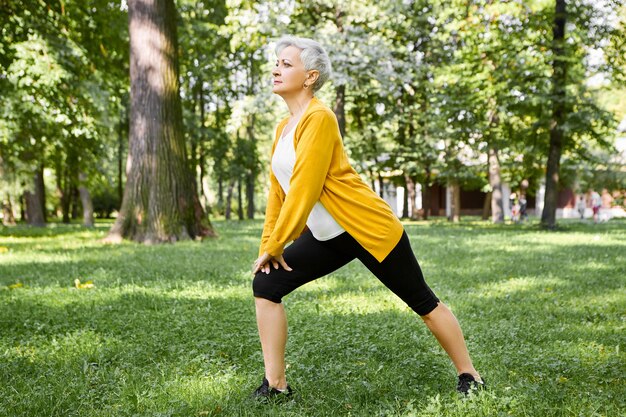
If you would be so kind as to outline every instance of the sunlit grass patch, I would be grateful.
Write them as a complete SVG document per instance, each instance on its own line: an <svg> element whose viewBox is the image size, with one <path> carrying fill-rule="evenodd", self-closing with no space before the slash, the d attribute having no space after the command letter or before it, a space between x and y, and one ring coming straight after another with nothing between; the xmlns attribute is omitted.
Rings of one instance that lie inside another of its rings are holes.
<svg viewBox="0 0 626 417"><path fill-rule="evenodd" d="M454 226L444 221L407 223L406 228L426 278L439 297L451 307L461 323L475 363L488 381L489 390L463 401L454 392L455 372L446 356L419 318L356 261L284 298L290 325L287 359L289 381L299 393L289 404L261 406L248 400L247 395L261 382L263 367L254 314L250 267L256 257L261 225L260 221L216 222L220 238L170 245L146 246L130 242L115 246L100 243L111 223L87 229L74 225L37 229L22 227L1 229L0 286L0 415L127 416L136 415L207 416L348 416L455 416L459 415L506 416L618 415L626 406L624 339L626 316L626 221L598 225L567 222L555 233L545 232L535 224L495 226L471 219Z"/></svg>

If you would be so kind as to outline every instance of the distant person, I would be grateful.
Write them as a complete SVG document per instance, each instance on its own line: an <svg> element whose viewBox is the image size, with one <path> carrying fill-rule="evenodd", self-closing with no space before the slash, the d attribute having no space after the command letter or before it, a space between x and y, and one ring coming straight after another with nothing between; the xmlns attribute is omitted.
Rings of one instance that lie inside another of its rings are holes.
<svg viewBox="0 0 626 417"><path fill-rule="evenodd" d="M585 215L586 207L585 197L582 195L580 195L577 204L577 209L580 216L580 219L583 220Z"/></svg>
<svg viewBox="0 0 626 417"><path fill-rule="evenodd" d="M510 203L511 216L511 220L516 223L518 220L519 210L519 206L517 202L517 197L516 193L512 193L509 198Z"/></svg>
<svg viewBox="0 0 626 417"><path fill-rule="evenodd" d="M466 394L474 387L479 388L483 383L470 358L461 329L454 315L437 297L426 283L405 231L388 204L371 189L351 166L343 145L337 120L332 110L316 98L315 94L330 76L331 64L326 52L317 42L309 39L286 37L279 39L276 47L277 61L273 72L273 92L283 98L291 115L279 123L275 133L270 168L270 187L259 255L252 268L257 321L265 367L263 382L252 394L256 399L284 398L292 394L285 375L285 350L287 338L287 319L281 299L299 287L329 273L358 258L375 276L419 315L450 357L457 371L457 391ZM415 375L418 369L406 369L407 374ZM412 330L406 328L407 337Z"/></svg>
<svg viewBox="0 0 626 417"><path fill-rule="evenodd" d="M593 217L594 223L598 223L599 221L599 214L602 203L601 196L595 191L593 191L591 196L591 200L593 213Z"/></svg>
<svg viewBox="0 0 626 417"><path fill-rule="evenodd" d="M527 200L524 194L520 194L519 205L520 209L520 220L523 221L528 219L527 208Z"/></svg>

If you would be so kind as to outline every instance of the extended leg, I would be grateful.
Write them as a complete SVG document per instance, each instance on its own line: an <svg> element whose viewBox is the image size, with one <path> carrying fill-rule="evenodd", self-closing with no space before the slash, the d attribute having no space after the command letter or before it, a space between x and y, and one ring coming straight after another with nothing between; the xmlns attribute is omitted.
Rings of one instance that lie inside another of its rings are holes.
<svg viewBox="0 0 626 417"><path fill-rule="evenodd" d="M454 315L445 304L439 302L436 308L429 313L421 317L427 326L447 353L452 361L456 369L458 374L468 373L474 376L477 380L481 380L471 361L459 323Z"/></svg>

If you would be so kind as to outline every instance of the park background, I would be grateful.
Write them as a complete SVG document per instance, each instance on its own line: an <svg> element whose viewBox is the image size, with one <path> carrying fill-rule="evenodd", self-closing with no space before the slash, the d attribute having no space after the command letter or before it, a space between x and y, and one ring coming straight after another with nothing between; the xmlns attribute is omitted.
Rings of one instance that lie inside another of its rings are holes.
<svg viewBox="0 0 626 417"><path fill-rule="evenodd" d="M0 187L3 225L0 231L0 415L462 415L619 415L624 411L625 230L624 216L626 102L624 1L218 1L1 0L0 7ZM269 153L277 121L288 114L284 104L270 93L274 41L284 34L314 37L328 49L335 73L318 95L335 111L352 165L401 216L430 284L459 316L475 360L492 387L487 393L461 402L446 381L454 379L443 354L406 309L356 263L288 298L291 331L288 362L301 398L285 406L261 408L245 399L262 374L248 269L257 252L267 190ZM601 217L591 220L591 193L602 194ZM510 212L525 198L529 219ZM576 203L581 195L587 208L579 222Z"/></svg>

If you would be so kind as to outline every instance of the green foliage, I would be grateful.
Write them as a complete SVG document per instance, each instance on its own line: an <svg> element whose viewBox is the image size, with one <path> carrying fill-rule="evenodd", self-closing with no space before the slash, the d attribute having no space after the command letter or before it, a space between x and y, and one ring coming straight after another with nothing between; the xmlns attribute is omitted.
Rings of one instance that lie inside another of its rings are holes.
<svg viewBox="0 0 626 417"><path fill-rule="evenodd" d="M486 416L618 416L626 406L623 379L624 349L623 344L626 265L624 259L626 224L621 220L601 224L564 222L559 233L540 232L536 224L495 226L472 220L453 225L441 221L409 223L405 226L430 286L460 319L474 362L489 384L488 391L463 401L454 391L455 372L447 357L419 318L356 261L331 275L300 288L285 299L290 328L287 356L289 382L298 392L295 400L282 405L258 405L247 398L263 376L262 356L256 328L249 267L256 254L261 222L217 223L220 239L161 246L146 246L127 242L116 246L99 243L111 224L98 222L94 230L69 225L38 229L19 227L0 229L0 403L0 414L50 416L214 415L235 416Z"/></svg>
<svg viewBox="0 0 626 417"><path fill-rule="evenodd" d="M552 41L553 1L484 1L342 1L177 0L181 97L190 163L199 168L210 188L204 192L220 213L224 204L224 190L230 180L266 184L268 156L276 122L286 114L280 99L272 95L268 83L273 62L272 41L286 33L316 38L329 49L335 75L319 94L330 106L343 95L346 124L345 144L355 167L372 178L407 175L424 184L456 182L471 188L487 188L487 150L498 149L503 179L514 188L524 179L534 191L544 175L552 109ZM4 95L0 107L0 164L5 168L1 186L13 193L30 186L33 167L42 163L54 171L51 179L65 195L77 184L77 172L86 172L92 193L106 197L118 183L118 160L125 161L125 141L128 122L128 23L124 3L101 0L5 0L0 11L0 88ZM618 87L623 83L626 66L623 51L626 14L623 0L568 3L570 21L566 35L567 80L564 166L585 166L584 172L614 164L608 160L616 134L616 123L625 117ZM255 191L262 211L265 188ZM565 172L563 183L576 181Z"/></svg>

